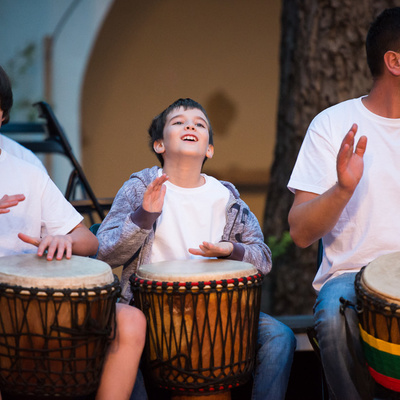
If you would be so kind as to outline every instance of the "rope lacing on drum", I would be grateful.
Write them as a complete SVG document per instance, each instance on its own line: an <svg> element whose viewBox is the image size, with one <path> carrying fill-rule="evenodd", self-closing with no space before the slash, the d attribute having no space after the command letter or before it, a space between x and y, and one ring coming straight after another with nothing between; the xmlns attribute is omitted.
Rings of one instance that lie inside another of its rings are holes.
<svg viewBox="0 0 400 400"><path fill-rule="evenodd" d="M112 284L89 289L74 289L28 288L0 284L0 304L2 312L0 314L0 387L8 393L27 395L67 396L89 394L96 390L99 382L106 347L109 343L111 330L115 323L115 304L120 292L118 279L116 276Z"/></svg>
<svg viewBox="0 0 400 400"><path fill-rule="evenodd" d="M149 362L148 369L153 372L151 377L159 386L185 394L196 392L209 392L228 389L246 381L251 375L254 365L255 346L257 334L258 313L261 291L262 273L247 277L209 281L161 284L134 276L130 278L135 299L135 304L145 312L148 323L146 350ZM236 348L232 351L231 342L236 343ZM216 351L217 344L221 351ZM246 346L248 340L252 345Z"/></svg>

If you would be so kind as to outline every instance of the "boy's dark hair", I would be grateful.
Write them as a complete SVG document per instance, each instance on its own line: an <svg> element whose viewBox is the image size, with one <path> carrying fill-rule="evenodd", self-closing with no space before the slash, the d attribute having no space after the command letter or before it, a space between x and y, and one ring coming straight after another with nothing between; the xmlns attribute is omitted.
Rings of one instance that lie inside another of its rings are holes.
<svg viewBox="0 0 400 400"><path fill-rule="evenodd" d="M383 74L384 54L388 51L400 52L400 7L396 7L394 8L386 9L377 17L371 25L366 38L366 44L367 62L373 78L377 78Z"/></svg>
<svg viewBox="0 0 400 400"><path fill-rule="evenodd" d="M165 125L167 117L169 113L178 108L183 107L185 110L190 109L198 109L203 112L206 118L208 123L209 133L209 144L213 145L213 133L210 121L208 116L204 108L197 102L189 98L180 98L167 107L167 108L154 118L148 130L150 137L149 145L151 149L156 155L162 166L163 166L164 162L162 155L155 152L153 146L156 140L163 139L163 132Z"/></svg>
<svg viewBox="0 0 400 400"><path fill-rule="evenodd" d="M11 84L10 79L4 70L0 65L0 107L3 112L3 119L2 124L4 125L9 122L10 115L10 111L12 107L13 103L13 96Z"/></svg>

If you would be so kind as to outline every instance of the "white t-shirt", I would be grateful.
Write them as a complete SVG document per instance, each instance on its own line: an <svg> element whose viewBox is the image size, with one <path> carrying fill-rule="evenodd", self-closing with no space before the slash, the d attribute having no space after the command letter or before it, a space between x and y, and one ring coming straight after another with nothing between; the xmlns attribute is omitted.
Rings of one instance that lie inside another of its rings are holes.
<svg viewBox="0 0 400 400"><path fill-rule="evenodd" d="M49 176L37 167L8 153L2 148L0 156L0 199L5 195L24 194L26 199L10 209L10 213L0 214L0 256L12 255L23 253L34 253L38 250L32 245L22 242L17 236L19 232L35 237L43 237L48 234L57 235L68 234L83 218L66 199L49 177Z"/></svg>
<svg viewBox="0 0 400 400"><path fill-rule="evenodd" d="M220 241L226 224L226 210L229 199L229 190L215 178L202 174L206 181L204 185L194 188L181 188L168 181L165 183L167 187L162 213L157 220L154 243L152 247L151 262L167 261L180 259L203 258L203 257L193 255L188 252L188 248L198 248L203 241L215 243ZM163 174L161 169L159 175Z"/></svg>
<svg viewBox="0 0 400 400"><path fill-rule="evenodd" d="M369 111L359 98L346 101L325 110L315 117L309 127L287 187L292 191L299 190L322 194L337 182L336 159L343 138L355 122L358 126L357 137L364 135L368 138L367 148L364 157L364 172L359 184L333 230L323 238L324 251L323 260L313 283L314 289L319 290L327 280L344 272L356 271L381 255L400 250L400 209L399 205L400 193L400 119L392 119L381 117Z"/></svg>
<svg viewBox="0 0 400 400"><path fill-rule="evenodd" d="M30 150L21 145L17 142L1 134L0 135L0 149L4 149L6 151L10 154L16 157L24 160L38 167L47 173L46 169L38 157Z"/></svg>

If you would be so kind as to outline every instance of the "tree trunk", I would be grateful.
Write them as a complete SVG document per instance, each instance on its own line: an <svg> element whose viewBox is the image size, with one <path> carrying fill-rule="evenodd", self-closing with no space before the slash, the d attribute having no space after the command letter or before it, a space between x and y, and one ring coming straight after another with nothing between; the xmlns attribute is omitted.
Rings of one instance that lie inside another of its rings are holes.
<svg viewBox="0 0 400 400"><path fill-rule="evenodd" d="M270 236L280 239L288 228L287 216L293 200L293 195L286 186L307 128L313 118L322 110L341 101L367 94L372 82L367 65L365 51L365 39L370 23L385 8L395 6L395 1L381 0L283 0L281 21L280 90L275 153L268 190L263 229L268 245ZM270 314L311 314L315 296L311 284L317 269L316 244L303 251L291 243L284 255L275 258L272 272L267 278L266 285L270 290L262 296L270 295Z"/></svg>

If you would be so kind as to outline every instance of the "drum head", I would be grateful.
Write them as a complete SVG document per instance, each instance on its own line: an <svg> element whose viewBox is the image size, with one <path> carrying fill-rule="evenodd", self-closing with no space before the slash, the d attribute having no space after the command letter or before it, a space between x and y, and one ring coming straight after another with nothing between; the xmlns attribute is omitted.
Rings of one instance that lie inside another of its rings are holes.
<svg viewBox="0 0 400 400"><path fill-rule="evenodd" d="M388 302L400 303L400 252L390 253L379 257L367 265L363 272L361 279L361 283L366 289L380 297L385 298Z"/></svg>
<svg viewBox="0 0 400 400"><path fill-rule="evenodd" d="M152 264L141 265L136 273L137 277L145 279L169 282L181 282L204 281L238 278L246 276L253 275L259 273L253 265L249 263L231 260L211 259L191 259L189 260L179 260L160 262Z"/></svg>
<svg viewBox="0 0 400 400"><path fill-rule="evenodd" d="M11 256L0 257L0 282L14 286L60 289L79 289L99 287L110 284L115 280L110 266L105 262L85 257L73 256L69 259L55 260L49 261L44 257L39 257L35 254L23 254Z"/></svg>

